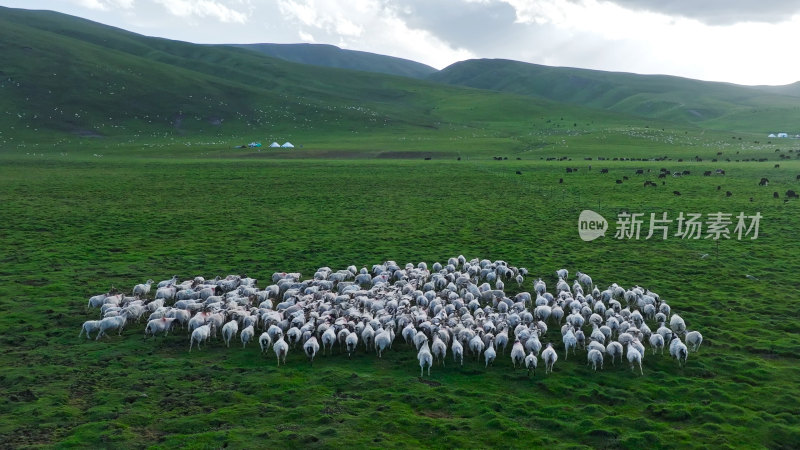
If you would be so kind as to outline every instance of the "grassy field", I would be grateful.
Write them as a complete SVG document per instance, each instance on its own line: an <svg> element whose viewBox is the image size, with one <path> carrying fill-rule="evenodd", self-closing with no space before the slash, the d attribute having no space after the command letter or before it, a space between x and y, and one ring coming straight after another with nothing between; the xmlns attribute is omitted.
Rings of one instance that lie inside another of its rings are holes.
<svg viewBox="0 0 800 450"><path fill-rule="evenodd" d="M711 447L800 447L799 319L793 303L799 280L798 201L783 202L786 189L798 190L800 167L791 144L753 143L751 138L684 130L590 126L557 128L543 120L528 135L468 137L456 132L406 145L390 134L310 143L292 154L234 150L227 144L75 140L67 145L4 146L0 159L0 324L4 332L0 357L0 441L2 446L159 447L345 447ZM258 278L262 287L274 271L298 271L309 277L317 267L368 266L388 260L433 263L455 255L504 260L532 271L522 290L532 291L532 279L542 276L552 290L556 268L587 271L599 286L640 284L657 292L706 339L683 369L667 356L646 354L643 377L618 364L595 374L585 364L585 351L564 361L560 335L554 326L547 335L561 355L553 374L514 372L507 354L486 370L480 362L434 369L421 379L414 351L400 342L380 360L373 354L320 356L312 368L298 350L290 353L285 367L276 368L274 355L261 356L256 345L226 349L220 341L189 355L185 330L157 340L142 340L143 323L99 342L77 338L81 323L99 314L85 309L88 297L115 287L127 289L147 279L244 274ZM576 221L581 209L593 209L613 222L620 212L762 213L758 240L699 240L579 240ZM656 179L659 168L692 171L689 177ZM669 155L669 161L597 161L600 155L609 158L651 158ZM702 177L703 170L726 169L726 176ZM644 178L657 181L658 187L642 187ZM770 187L758 187L760 177L769 177ZM753 158L769 158L762 162L735 162Z"/></svg>
<svg viewBox="0 0 800 450"><path fill-rule="evenodd" d="M527 97L376 74L291 64L246 51L148 38L61 15L0 8L0 49L9 62L0 74L0 351L0 447L138 448L143 447L423 447L800 448L800 319L793 304L800 274L800 201L786 199L787 190L800 191L800 144L794 139L765 139L766 129L796 116L794 104L750 91L736 102L733 87L668 84L699 110L708 109L703 125L727 132L690 127L684 113L661 101L672 94L637 95L617 111L638 113L640 117ZM421 379L415 351L399 341L380 359L373 354L320 356L311 367L299 351L290 352L286 366L276 367L273 355L261 356L256 345L226 349L219 340L189 355L186 331L144 341L142 323L98 342L77 338L82 323L99 315L85 308L89 297L116 287L127 291L148 279L247 274L266 286L273 271L300 272L308 278L319 267L371 266L388 260L428 264L462 254L469 258L501 259L531 271L523 287L507 286L508 294L533 290L532 280L541 276L553 290L557 268L588 272L598 285L644 286L660 294L705 340L683 369L667 356L646 354L642 377L621 363L594 374L585 364L585 350L565 360L559 331L553 326L543 341L553 341L560 357L553 374L515 372L506 353L489 369L475 361L435 368ZM588 243L579 238L576 219L585 208L601 213L613 227L621 212L651 214L762 214L758 239L643 239L615 239L612 234ZM235 149L251 141L296 143L295 150ZM629 93L631 77L603 79ZM656 178L661 169L692 172L689 176ZM726 175L702 176L721 168Z"/></svg>

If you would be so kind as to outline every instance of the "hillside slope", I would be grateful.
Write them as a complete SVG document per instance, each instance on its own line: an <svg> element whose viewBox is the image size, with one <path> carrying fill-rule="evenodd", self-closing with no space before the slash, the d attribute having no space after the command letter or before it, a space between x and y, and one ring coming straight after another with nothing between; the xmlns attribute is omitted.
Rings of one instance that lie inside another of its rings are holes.
<svg viewBox="0 0 800 450"><path fill-rule="evenodd" d="M292 62L322 66L389 74L414 78L424 78L436 72L435 68L410 60L360 51L342 49L333 45L317 44L279 44L262 43L258 44L230 44L233 46L253 50L266 55Z"/></svg>
<svg viewBox="0 0 800 450"><path fill-rule="evenodd" d="M368 133L373 138L380 136L401 137L412 134L504 136L526 134L531 118L557 114L570 120L610 124L636 122L633 118L514 95L471 89L397 76L292 63L230 46L208 46L148 37L59 13L2 8L0 12L0 124L6 131L0 139L24 135L41 136L49 132L83 136L126 136L155 139L185 134L221 137L290 135L337 137Z"/></svg>
<svg viewBox="0 0 800 450"><path fill-rule="evenodd" d="M671 76L624 73L560 67L552 67L507 60L482 59L459 62L429 76L430 80L452 84L532 96L562 102L648 117L695 124L718 129L763 132L779 129L795 129L800 127L800 109L796 108L800 100L796 90L790 87L769 89L695 80Z"/></svg>

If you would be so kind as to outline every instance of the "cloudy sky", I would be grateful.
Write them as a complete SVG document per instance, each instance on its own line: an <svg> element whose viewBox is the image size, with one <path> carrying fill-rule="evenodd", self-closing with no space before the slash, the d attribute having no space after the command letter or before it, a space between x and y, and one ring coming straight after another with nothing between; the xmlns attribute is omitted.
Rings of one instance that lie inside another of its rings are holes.
<svg viewBox="0 0 800 450"><path fill-rule="evenodd" d="M505 58L541 64L650 74L655 73L743 84L786 84L800 81L800 59L796 47L800 41L800 1L796 0L0 0L0 6L56 10L143 34L199 43L321 43L411 59L439 68L468 58Z"/></svg>

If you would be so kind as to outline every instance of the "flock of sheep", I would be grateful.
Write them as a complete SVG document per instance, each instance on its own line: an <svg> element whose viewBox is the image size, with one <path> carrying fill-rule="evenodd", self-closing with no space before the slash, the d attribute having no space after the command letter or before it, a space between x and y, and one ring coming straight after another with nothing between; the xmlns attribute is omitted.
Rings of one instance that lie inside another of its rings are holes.
<svg viewBox="0 0 800 450"><path fill-rule="evenodd" d="M437 362L444 366L449 351L455 364L463 365L465 358L481 359L487 368L501 354L509 352L514 368L524 367L535 374L540 357L548 374L559 358L553 343L546 340L548 327L560 326L562 346L558 347L565 361L580 348L594 370L603 369L605 359L614 363L626 357L632 369L643 375L642 364L647 343L655 355L667 349L680 365L685 365L690 351L698 351L703 339L699 331L689 331L683 319L655 293L637 286L626 289L614 283L601 291L587 274L577 272L571 286L567 269L556 271L558 280L552 294L542 279L534 280L532 293L524 291L511 297L505 293L505 283L515 283L522 290L528 270L511 266L505 262L451 257L446 264L434 263L430 269L426 263L399 265L393 261L358 270L354 265L338 272L326 267L318 269L311 279L301 280L300 273L275 273L268 287L259 290L255 278L232 276L207 280L199 276L179 283L177 276L158 283L153 298L148 299L154 280L134 286L130 296L116 291L90 297L87 308L99 308L102 319L86 321L78 335L96 333L96 341L114 330L120 335L127 324L146 320L145 336L169 333L173 328L188 329L190 351L220 334L226 346L238 335L243 347L255 338L257 329L264 331L257 337L262 353L272 349L280 366L290 351L300 347L311 363L319 352L334 354L334 349L351 357L360 347L366 352L376 351L378 357L391 348L398 335L417 352L422 377Z"/></svg>

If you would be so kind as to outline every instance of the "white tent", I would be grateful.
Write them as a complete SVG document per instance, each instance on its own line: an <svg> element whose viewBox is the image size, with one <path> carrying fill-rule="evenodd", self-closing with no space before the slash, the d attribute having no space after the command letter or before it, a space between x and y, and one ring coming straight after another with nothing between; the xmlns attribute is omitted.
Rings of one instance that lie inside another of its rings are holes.
<svg viewBox="0 0 800 450"><path fill-rule="evenodd" d="M294 148L294 145L290 142L286 141L283 145L280 146L283 148Z"/></svg>
<svg viewBox="0 0 800 450"><path fill-rule="evenodd" d="M771 133L768 136L768 138L775 138L776 136L775 134Z"/></svg>
<svg viewBox="0 0 800 450"><path fill-rule="evenodd" d="M788 133L782 132L781 132L777 134L778 139L779 138L788 138Z"/></svg>
<svg viewBox="0 0 800 450"><path fill-rule="evenodd" d="M281 146L276 142L274 142L270 144L269 147L273 148L277 148Z"/></svg>

